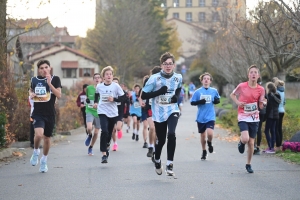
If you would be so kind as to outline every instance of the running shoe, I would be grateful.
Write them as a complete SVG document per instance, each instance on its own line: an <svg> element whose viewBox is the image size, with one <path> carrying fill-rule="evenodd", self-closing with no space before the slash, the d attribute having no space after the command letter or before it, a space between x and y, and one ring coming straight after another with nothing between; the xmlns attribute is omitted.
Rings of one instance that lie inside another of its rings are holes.
<svg viewBox="0 0 300 200"><path fill-rule="evenodd" d="M275 152L275 150L273 149L268 149L270 150L266 150L265 153L270 154L274 154Z"/></svg>
<svg viewBox="0 0 300 200"><path fill-rule="evenodd" d="M88 148L88 155L92 156L93 154L94 156L93 152L93 148Z"/></svg>
<svg viewBox="0 0 300 200"><path fill-rule="evenodd" d="M108 163L107 160L108 160L108 156L104 155L102 157L102 162L100 163Z"/></svg>
<svg viewBox="0 0 300 200"><path fill-rule="evenodd" d="M155 160L155 170L158 175L161 175L163 170L162 166L161 165L161 161L157 162Z"/></svg>
<svg viewBox="0 0 300 200"><path fill-rule="evenodd" d="M32 166L36 166L38 163L38 159L39 155L37 152L36 154L34 150L33 153L30 159L30 162Z"/></svg>
<svg viewBox="0 0 300 200"><path fill-rule="evenodd" d="M154 151L151 159L154 164L155 162L155 153Z"/></svg>
<svg viewBox="0 0 300 200"><path fill-rule="evenodd" d="M171 163L168 165L166 165L166 173L168 176L172 176L174 174L173 169L173 164Z"/></svg>
<svg viewBox="0 0 300 200"><path fill-rule="evenodd" d="M208 149L209 153L213 153L213 149L212 142L207 141L208 147Z"/></svg>
<svg viewBox="0 0 300 200"><path fill-rule="evenodd" d="M153 147L152 147L148 148L147 158L148 157L152 157L153 155Z"/></svg>
<svg viewBox="0 0 300 200"><path fill-rule="evenodd" d="M206 160L207 152L208 151L204 150L203 151L202 155L201 160Z"/></svg>
<svg viewBox="0 0 300 200"><path fill-rule="evenodd" d="M252 169L250 164L246 164L246 166L245 166L248 173L253 173L254 171Z"/></svg>
<svg viewBox="0 0 300 200"><path fill-rule="evenodd" d="M135 134L133 132L132 139L133 140L135 140Z"/></svg>
<svg viewBox="0 0 300 200"><path fill-rule="evenodd" d="M85 140L85 145L88 146L89 146L92 138L92 137L91 133L89 136L88 134Z"/></svg>
<svg viewBox="0 0 300 200"><path fill-rule="evenodd" d="M257 146L255 150L254 148L254 153L252 154L256 155L260 155L261 153L260 149L259 149Z"/></svg>
<svg viewBox="0 0 300 200"><path fill-rule="evenodd" d="M115 151L117 151L118 147L118 144L116 142L113 146L112 150Z"/></svg>
<svg viewBox="0 0 300 200"><path fill-rule="evenodd" d="M40 166L39 171L43 173L46 173L48 171L47 162L47 161L41 159L40 164Z"/></svg>
<svg viewBox="0 0 300 200"><path fill-rule="evenodd" d="M238 149L241 154L243 154L245 150L245 144L244 144L240 141L238 144Z"/></svg>
<svg viewBox="0 0 300 200"><path fill-rule="evenodd" d="M121 130L117 132L117 135L118 139L121 139L123 135L122 130Z"/></svg>
<svg viewBox="0 0 300 200"><path fill-rule="evenodd" d="M139 135L136 135L135 140L138 141L139 139Z"/></svg>
<svg viewBox="0 0 300 200"><path fill-rule="evenodd" d="M110 152L109 154L110 148L110 143L108 143L107 146L106 155L108 159Z"/></svg>
<svg viewBox="0 0 300 200"><path fill-rule="evenodd" d="M143 148L148 148L148 146L147 142L144 142Z"/></svg>

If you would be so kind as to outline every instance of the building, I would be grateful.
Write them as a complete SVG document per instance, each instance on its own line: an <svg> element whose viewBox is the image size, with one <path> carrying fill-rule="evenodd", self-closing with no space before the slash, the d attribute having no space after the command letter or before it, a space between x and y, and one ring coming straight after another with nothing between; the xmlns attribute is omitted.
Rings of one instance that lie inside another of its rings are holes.
<svg viewBox="0 0 300 200"><path fill-rule="evenodd" d="M161 7L168 10L167 19L175 18L191 23L200 25L208 29L211 29L215 31L218 27L226 27L228 18L235 20L242 18L246 18L246 0L165 0Z"/></svg>
<svg viewBox="0 0 300 200"><path fill-rule="evenodd" d="M83 54L79 51L66 46L59 43L54 44L46 47L38 51L34 52L27 56L30 63L32 63L34 76L38 74L37 66L37 62L42 59L46 59L50 62L52 69L51 73L60 77L62 86L69 88L74 85L78 81L80 81L86 78L92 77L94 73L99 73L99 65L95 59Z"/></svg>

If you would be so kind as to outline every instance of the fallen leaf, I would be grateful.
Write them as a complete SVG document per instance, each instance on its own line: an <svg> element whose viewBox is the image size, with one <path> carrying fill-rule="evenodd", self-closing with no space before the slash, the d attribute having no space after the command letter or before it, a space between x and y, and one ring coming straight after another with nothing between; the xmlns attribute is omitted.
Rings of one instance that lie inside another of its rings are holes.
<svg viewBox="0 0 300 200"><path fill-rule="evenodd" d="M17 185L20 186L22 186L22 184Z"/></svg>

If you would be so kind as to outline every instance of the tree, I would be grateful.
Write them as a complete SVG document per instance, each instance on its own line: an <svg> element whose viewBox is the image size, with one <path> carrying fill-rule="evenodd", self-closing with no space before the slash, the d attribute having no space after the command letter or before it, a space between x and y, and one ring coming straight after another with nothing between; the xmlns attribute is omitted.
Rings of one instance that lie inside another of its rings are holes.
<svg viewBox="0 0 300 200"><path fill-rule="evenodd" d="M161 53L178 47L172 46L173 42L169 39L177 39L174 30L163 22L165 14L164 13L159 6L158 1L152 0L147 1L139 0L128 1L122 0L113 0L108 2L107 10L102 10L97 19L95 29L88 31L84 46L91 56L95 57L103 67L104 66L110 65L117 68L117 74L121 76L121 82L132 79L133 76L142 76L148 73L153 66L159 64L159 58Z"/></svg>

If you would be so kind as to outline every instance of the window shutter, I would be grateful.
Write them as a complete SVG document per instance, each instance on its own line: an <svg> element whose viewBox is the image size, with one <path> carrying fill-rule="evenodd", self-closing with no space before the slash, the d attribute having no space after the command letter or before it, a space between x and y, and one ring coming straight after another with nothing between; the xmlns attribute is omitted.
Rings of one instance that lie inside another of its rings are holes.
<svg viewBox="0 0 300 200"><path fill-rule="evenodd" d="M79 77L83 77L83 69L81 67L79 70Z"/></svg>
<svg viewBox="0 0 300 200"><path fill-rule="evenodd" d="M91 73L91 77L95 76L94 75L94 68L92 68L90 69Z"/></svg>

